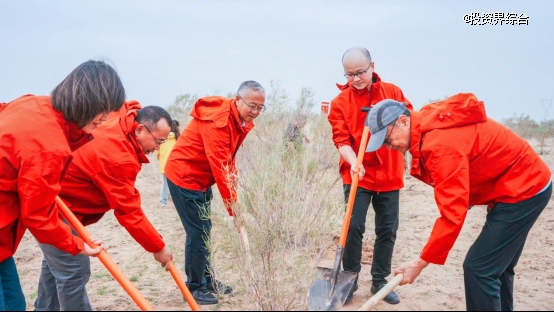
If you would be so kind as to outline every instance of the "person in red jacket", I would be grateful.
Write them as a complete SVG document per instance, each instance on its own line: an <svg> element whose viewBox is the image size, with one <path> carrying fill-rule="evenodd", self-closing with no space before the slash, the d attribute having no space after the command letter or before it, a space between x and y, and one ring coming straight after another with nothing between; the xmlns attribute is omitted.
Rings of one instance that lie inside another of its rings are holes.
<svg viewBox="0 0 554 312"><path fill-rule="evenodd" d="M369 206L371 203L375 212L375 233L374 256L371 270L372 278L371 292L375 293L387 283L386 279L391 273L391 263L399 221L399 191L404 185L404 175L405 163L403 154L382 148L372 153L366 153L360 169L360 180L357 190L343 258L343 267L345 271L360 273L361 269L362 243ZM344 74L348 81L346 85L338 85L341 92L331 103L328 119L332 127L332 138L340 154L339 170L343 181L345 201L348 200L364 125L366 113L361 111L361 107L371 107L382 99L391 98L405 103L412 110L412 105L405 97L400 88L393 84L381 81L380 77L374 72L374 64L369 53L365 48L355 47L346 51L343 57ZM383 300L391 304L399 303L399 297L393 292ZM358 288L357 278L355 284L346 299L350 301Z"/></svg>
<svg viewBox="0 0 554 312"><path fill-rule="evenodd" d="M404 277L401 284L413 283L422 270L430 263L443 265L462 228L469 209L475 205L487 205L487 219L481 233L469 250L463 265L467 310L513 310L513 297L514 269L522 252L528 233L549 201L552 193L551 170L527 142L510 130L486 115L484 103L471 93L460 93L438 102L426 105L417 112L409 112L401 103L387 99L375 106L369 114L368 120L371 136L367 151L379 149L383 144L402 153L408 151L412 154L411 175L434 187L435 199L441 216L436 221L428 241L418 258L397 268L394 275L402 273Z"/></svg>
<svg viewBox="0 0 554 312"><path fill-rule="evenodd" d="M154 254L154 259L168 270L172 254L160 235L147 218L141 208L141 199L139 191L135 187L135 182L143 163L150 163L146 155L155 151L166 141L170 131L171 117L163 108L155 106L142 107L138 101L126 101L119 113L119 118L112 118L95 130L96 139L73 153L73 160L61 185L60 197L84 226L98 222L106 212L113 210L118 221L145 250ZM35 311L92 311L86 289L86 285L90 277L90 258L80 256L75 257L48 244L39 244L44 255L38 288L38 297L35 302Z"/></svg>
<svg viewBox="0 0 554 312"><path fill-rule="evenodd" d="M60 190L60 182L71 159L71 152L93 139L91 132L104 121L108 113L119 110L125 99L125 90L116 71L104 62L90 60L79 65L47 96L24 95L4 105L0 116L0 310L25 310L26 305L13 256L27 228L39 242L52 245L73 255L96 256L103 247L92 249L87 246L81 238L73 235L70 227L58 219L58 211L53 203Z"/></svg>
<svg viewBox="0 0 554 312"><path fill-rule="evenodd" d="M210 293L219 290L226 294L231 293L233 289L218 281L209 273L213 271L208 261L209 253L205 243L209 238L211 229L210 208L212 197L211 187L216 183L229 215L234 217L235 225L240 230L240 224L232 208L237 201L236 184L237 171L235 164L235 157L238 149L254 125L253 121L265 108L265 89L256 81L245 81L240 85L235 98L212 96L202 98L197 101L190 114L193 118L183 131L167 160L165 171L172 198L186 232L185 259L185 271L187 275L187 285L198 304L215 304L219 301Z"/></svg>

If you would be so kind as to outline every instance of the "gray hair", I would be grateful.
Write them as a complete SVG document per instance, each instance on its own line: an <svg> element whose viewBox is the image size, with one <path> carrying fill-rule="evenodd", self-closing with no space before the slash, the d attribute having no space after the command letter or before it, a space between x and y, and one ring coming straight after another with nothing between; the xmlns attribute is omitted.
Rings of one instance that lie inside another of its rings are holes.
<svg viewBox="0 0 554 312"><path fill-rule="evenodd" d="M366 57L370 64L371 64L372 61L370 53L366 48L358 46L359 47L353 47L349 49L343 54L342 61L344 64L344 59L347 54L351 52L356 51L361 53Z"/></svg>
<svg viewBox="0 0 554 312"><path fill-rule="evenodd" d="M251 81L246 81L241 84L237 91L237 95L242 96L243 96L245 92L250 92L252 91L259 92L265 96L265 90L258 82L250 80Z"/></svg>

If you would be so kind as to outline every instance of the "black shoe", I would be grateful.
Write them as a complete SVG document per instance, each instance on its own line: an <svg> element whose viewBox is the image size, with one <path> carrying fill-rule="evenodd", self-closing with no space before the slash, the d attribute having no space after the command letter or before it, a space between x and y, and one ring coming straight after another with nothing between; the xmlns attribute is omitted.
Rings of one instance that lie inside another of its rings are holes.
<svg viewBox="0 0 554 312"><path fill-rule="evenodd" d="M358 287L357 280L354 284L354 285L348 295L346 299L346 302L350 301L353 297L354 292L357 291Z"/></svg>
<svg viewBox="0 0 554 312"><path fill-rule="evenodd" d="M208 281L207 286L208 291L213 292L211 293L216 293L231 294L233 291L232 287L224 284L217 280L210 281Z"/></svg>
<svg viewBox="0 0 554 312"><path fill-rule="evenodd" d="M211 305L216 304L219 302L217 298L211 293L208 290L204 289L200 289L196 290L191 292L191 293L197 304L202 305Z"/></svg>
<svg viewBox="0 0 554 312"><path fill-rule="evenodd" d="M390 304L396 304L400 303L400 300L396 293L393 291L392 291L382 300ZM381 284L379 285L372 285L371 289L371 293L374 295L387 284Z"/></svg>

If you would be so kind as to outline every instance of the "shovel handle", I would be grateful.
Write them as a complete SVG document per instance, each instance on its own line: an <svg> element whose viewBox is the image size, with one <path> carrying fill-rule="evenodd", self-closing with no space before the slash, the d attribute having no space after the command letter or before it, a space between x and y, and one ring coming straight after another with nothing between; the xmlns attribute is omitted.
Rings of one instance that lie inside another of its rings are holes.
<svg viewBox="0 0 554 312"><path fill-rule="evenodd" d="M200 311L200 309L198 305L190 292L182 278L175 267L172 261L170 261L170 267L169 269L172 276L187 302L193 311Z"/></svg>
<svg viewBox="0 0 554 312"><path fill-rule="evenodd" d="M369 137L369 126L364 126L361 142L361 145L358 152L356 166L356 173L354 174L352 183L347 204L347 208L344 219L339 243L344 249L345 245L348 231L353 209L356 193L357 188L359 180L359 168L363 161L363 160Z"/></svg>
<svg viewBox="0 0 554 312"><path fill-rule="evenodd" d="M139 307L142 311L152 311L153 307L149 303L135 287L130 280L129 280L108 255L104 249L98 254L98 258ZM59 210L65 218L82 239L92 248L96 248L99 247L90 240L90 234L86 229L65 204L57 195L55 201L58 206Z"/></svg>
<svg viewBox="0 0 554 312"><path fill-rule="evenodd" d="M399 274L394 277L394 279L389 282L380 290L366 302L363 306L358 309L358 311L367 311L371 310L374 306L382 300L396 287L402 282L403 278L403 274Z"/></svg>

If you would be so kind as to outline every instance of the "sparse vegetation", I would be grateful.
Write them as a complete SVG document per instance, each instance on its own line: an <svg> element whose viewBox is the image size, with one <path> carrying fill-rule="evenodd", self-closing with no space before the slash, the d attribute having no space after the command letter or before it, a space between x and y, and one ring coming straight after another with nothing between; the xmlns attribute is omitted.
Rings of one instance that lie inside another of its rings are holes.
<svg viewBox="0 0 554 312"><path fill-rule="evenodd" d="M552 150L551 144L548 144L548 140L554 137L554 120L550 120L536 121L530 118L529 114L523 114L519 115L515 115L510 118L503 119L502 123L524 139L529 140L532 145L540 155L550 154Z"/></svg>
<svg viewBox="0 0 554 312"><path fill-rule="evenodd" d="M338 231L344 208L340 193L331 195L338 185L338 154L329 136L330 126L325 116L309 114L315 104L312 90L304 87L294 105L286 92L276 83L272 83L266 102L268 110L256 120L256 126L238 153L239 184L240 206L234 208L244 220L249 239L249 250L245 249L234 227L222 209L212 209L212 220L224 228L219 230L224 241L210 242L212 263L216 271L221 273L218 248L232 245L231 252L237 260L242 282L254 299L258 310L305 310L306 293L312 280L318 257L323 256L333 239L333 233ZM283 134L289 122L298 114L310 115L313 143L295 152L288 150Z"/></svg>

